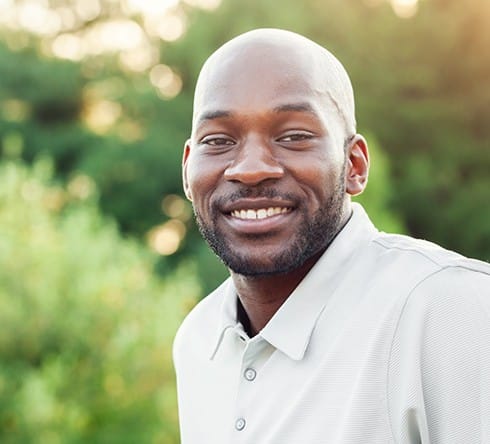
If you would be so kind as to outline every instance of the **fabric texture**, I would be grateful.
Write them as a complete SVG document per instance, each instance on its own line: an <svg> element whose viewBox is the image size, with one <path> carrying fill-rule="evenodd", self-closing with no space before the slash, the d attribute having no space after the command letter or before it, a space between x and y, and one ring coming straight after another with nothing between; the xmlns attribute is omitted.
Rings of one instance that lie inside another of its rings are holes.
<svg viewBox="0 0 490 444"><path fill-rule="evenodd" d="M354 204L353 216L320 259L260 333L250 339L237 319L237 295L230 278L196 306L183 322L174 342L174 361L176 369L182 444L419 444L490 444L490 265L466 258L429 242L378 232L360 205Z"/></svg>

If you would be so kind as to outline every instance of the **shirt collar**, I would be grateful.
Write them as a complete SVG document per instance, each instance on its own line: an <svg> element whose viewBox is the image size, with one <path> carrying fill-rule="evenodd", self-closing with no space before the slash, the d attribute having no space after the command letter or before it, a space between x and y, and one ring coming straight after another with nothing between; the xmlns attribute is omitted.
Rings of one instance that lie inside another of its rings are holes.
<svg viewBox="0 0 490 444"><path fill-rule="evenodd" d="M232 280L230 276L218 289L222 294L220 321L220 325L218 327L215 340L213 342L213 346L210 358L212 360L218 351L227 330L232 329L240 328L241 326L237 319L237 294Z"/></svg>
<svg viewBox="0 0 490 444"><path fill-rule="evenodd" d="M353 214L348 222L317 262L259 334L262 338L294 360L301 360L304 356L317 321L338 285L346 274L341 272L350 269L348 263L356 257L356 253L370 240L377 231L360 204L353 203ZM223 297L221 309L221 321L213 347L211 358L217 353L225 333L230 329L243 329L237 320L236 291L230 277L223 287Z"/></svg>

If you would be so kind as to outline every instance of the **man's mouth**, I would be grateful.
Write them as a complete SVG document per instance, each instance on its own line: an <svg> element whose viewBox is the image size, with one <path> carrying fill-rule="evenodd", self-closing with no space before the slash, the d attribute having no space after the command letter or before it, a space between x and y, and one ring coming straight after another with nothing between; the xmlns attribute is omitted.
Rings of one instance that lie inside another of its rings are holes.
<svg viewBox="0 0 490 444"><path fill-rule="evenodd" d="M238 209L234 210L230 213L232 217L244 220L263 219L281 214L289 213L293 209L289 207L267 207L269 208L249 209Z"/></svg>

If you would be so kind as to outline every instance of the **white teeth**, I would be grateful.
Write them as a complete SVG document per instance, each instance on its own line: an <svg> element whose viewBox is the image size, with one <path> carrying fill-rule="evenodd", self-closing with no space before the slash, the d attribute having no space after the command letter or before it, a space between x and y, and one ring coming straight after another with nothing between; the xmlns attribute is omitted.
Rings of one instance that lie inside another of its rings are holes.
<svg viewBox="0 0 490 444"><path fill-rule="evenodd" d="M289 212L291 208L283 207L271 207L267 208L263 208L255 210L254 209L242 210L235 210L231 212L232 216L237 218L250 220L251 219L262 219L273 216L279 214L283 214Z"/></svg>
<svg viewBox="0 0 490 444"><path fill-rule="evenodd" d="M266 217L267 217L267 210L263 209L259 209L257 212L257 217L258 219L262 219Z"/></svg>

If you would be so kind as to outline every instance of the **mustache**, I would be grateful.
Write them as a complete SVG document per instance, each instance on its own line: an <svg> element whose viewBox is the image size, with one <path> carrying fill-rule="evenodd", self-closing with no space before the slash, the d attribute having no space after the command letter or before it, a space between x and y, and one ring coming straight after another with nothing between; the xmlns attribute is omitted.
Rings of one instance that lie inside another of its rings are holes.
<svg viewBox="0 0 490 444"><path fill-rule="evenodd" d="M241 199L248 198L255 198L278 199L286 200L294 202L298 202L300 198L292 193L279 191L275 188L267 187L257 187L251 188L247 187L233 192L229 194L221 196L215 200L213 207L218 208L226 204L229 204Z"/></svg>

